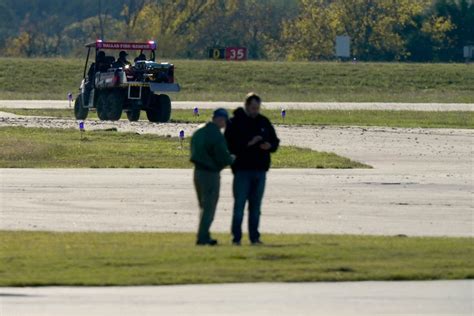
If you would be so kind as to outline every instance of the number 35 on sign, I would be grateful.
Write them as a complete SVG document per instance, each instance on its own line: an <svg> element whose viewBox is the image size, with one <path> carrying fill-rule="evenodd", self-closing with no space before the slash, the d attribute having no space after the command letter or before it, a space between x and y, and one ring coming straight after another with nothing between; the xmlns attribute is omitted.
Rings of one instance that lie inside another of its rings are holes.
<svg viewBox="0 0 474 316"><path fill-rule="evenodd" d="M247 60L247 48L243 47L227 47L225 50L225 59L231 61L240 61Z"/></svg>

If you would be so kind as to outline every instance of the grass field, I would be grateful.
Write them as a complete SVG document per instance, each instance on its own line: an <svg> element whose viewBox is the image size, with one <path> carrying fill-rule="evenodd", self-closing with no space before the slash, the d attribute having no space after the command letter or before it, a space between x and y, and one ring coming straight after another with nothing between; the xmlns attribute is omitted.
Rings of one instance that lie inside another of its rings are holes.
<svg viewBox="0 0 474 316"><path fill-rule="evenodd" d="M0 233L0 286L92 285L143 285L242 282L281 282L394 280L474 279L474 244L472 238L425 238L313 235L264 235L266 245L261 247L249 246L236 247L230 245L230 236L219 234L215 236L224 244L217 247L194 247L194 233L68 233L4 231Z"/></svg>
<svg viewBox="0 0 474 316"><path fill-rule="evenodd" d="M177 138L169 138L152 135L141 135L130 133L120 133L112 131L93 131L87 132L85 140L81 140L79 131L75 130L10 127L0 127L0 168L192 168L189 159L189 139L186 140L182 149ZM332 153L318 152L302 148L283 146L273 157L273 167L278 168L368 168L368 166L337 155Z"/></svg>
<svg viewBox="0 0 474 316"><path fill-rule="evenodd" d="M375 126L398 127L415 128L413 127L430 128L474 128L474 112L457 112L453 111L445 112L407 111L388 111L356 110L347 111L345 110L295 110L287 111L287 117L283 120L279 110L265 110L264 114L270 118L273 123L278 124L296 125L335 126ZM45 116L61 118L74 118L73 110L64 109L4 109L0 108L0 112L7 112L19 115L34 116ZM212 110L200 110L200 117L194 117L192 110L185 110L177 109L172 112L172 122L195 123L199 122L201 123L210 120L212 114ZM91 111L87 119L97 119L97 114ZM141 119L146 121L146 114L142 112ZM127 119L124 114L123 119Z"/></svg>
<svg viewBox="0 0 474 316"><path fill-rule="evenodd" d="M412 127L435 128L474 128L474 112L436 112L414 111L353 110L349 111L343 110L287 110L285 119L282 119L280 110L265 110L264 114L269 117L272 122L276 124L328 126L374 126L397 127L414 128ZM191 110L174 110L172 120L178 122L190 122L197 121ZM212 115L212 110L201 110L200 121L207 121Z"/></svg>
<svg viewBox="0 0 474 316"><path fill-rule="evenodd" d="M455 102L474 103L474 69L473 65L457 64L371 63L338 63L276 62L254 61L242 63L234 63L203 60L198 61L182 60L175 60L177 81L182 85L182 92L172 96L173 100L206 101L240 101L247 92L254 91L262 95L265 101L306 101L310 102L323 101L370 102L439 102L446 103ZM82 78L84 59L36 59L0 58L0 99L65 99L68 91L76 93Z"/></svg>

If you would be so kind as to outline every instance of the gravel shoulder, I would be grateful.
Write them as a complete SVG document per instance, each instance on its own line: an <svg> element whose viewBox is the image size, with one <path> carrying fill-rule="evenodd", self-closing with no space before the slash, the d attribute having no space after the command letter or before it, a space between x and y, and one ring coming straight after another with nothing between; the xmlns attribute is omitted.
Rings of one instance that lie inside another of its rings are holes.
<svg viewBox="0 0 474 316"><path fill-rule="evenodd" d="M264 102L263 107L267 109L284 109L325 110L405 110L428 111L474 111L474 104L468 103L408 103L360 102ZM32 109L39 108L44 109L53 108L58 109L65 108L69 108L69 102L66 100L0 100L0 108L25 108ZM218 107L235 108L242 105L242 102L211 102L175 101L172 108L181 109L191 109L197 107L204 109L213 109Z"/></svg>

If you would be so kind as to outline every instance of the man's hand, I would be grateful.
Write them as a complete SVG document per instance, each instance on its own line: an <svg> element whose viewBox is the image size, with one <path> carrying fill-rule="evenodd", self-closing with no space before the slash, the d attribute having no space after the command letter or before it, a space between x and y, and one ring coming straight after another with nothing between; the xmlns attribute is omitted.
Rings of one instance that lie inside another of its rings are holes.
<svg viewBox="0 0 474 316"><path fill-rule="evenodd" d="M249 141L248 145L249 147L254 145L261 141L263 139L262 136L258 136L260 135L253 137L254 138L250 141Z"/></svg>
<svg viewBox="0 0 474 316"><path fill-rule="evenodd" d="M272 146L271 145L269 142L264 142L266 143L262 143L259 147L261 147L259 148L266 151L271 149Z"/></svg>

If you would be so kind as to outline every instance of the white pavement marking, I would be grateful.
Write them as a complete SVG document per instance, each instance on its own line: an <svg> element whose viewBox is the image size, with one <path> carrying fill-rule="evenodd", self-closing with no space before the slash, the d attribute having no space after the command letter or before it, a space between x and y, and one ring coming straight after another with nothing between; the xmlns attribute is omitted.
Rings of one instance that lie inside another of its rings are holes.
<svg viewBox="0 0 474 316"><path fill-rule="evenodd" d="M330 110L405 110L428 111L474 111L474 103L414 103L366 102L264 102L263 107L269 109L303 109L307 110L311 109ZM42 109L52 108L57 109L63 109L70 108L68 100L0 100L0 108L24 108L33 109L37 108ZM243 102L220 102L212 101L208 102L198 101L173 101L172 106L176 109L190 109L197 107L204 109L213 109L218 107L233 108L241 106Z"/></svg>
<svg viewBox="0 0 474 316"><path fill-rule="evenodd" d="M97 315L103 316L130 315L195 315L325 315L329 316L370 315L473 315L473 291L474 281L439 281L417 282L403 281L405 282L354 282L332 283L283 283L230 284L170 286L108 287L49 287L27 288L0 288L0 314L7 316L61 316L66 315L70 316Z"/></svg>

